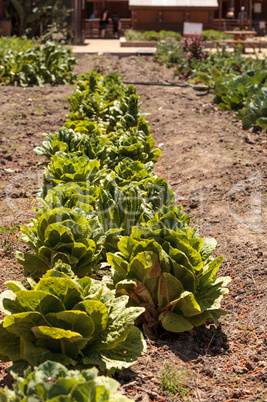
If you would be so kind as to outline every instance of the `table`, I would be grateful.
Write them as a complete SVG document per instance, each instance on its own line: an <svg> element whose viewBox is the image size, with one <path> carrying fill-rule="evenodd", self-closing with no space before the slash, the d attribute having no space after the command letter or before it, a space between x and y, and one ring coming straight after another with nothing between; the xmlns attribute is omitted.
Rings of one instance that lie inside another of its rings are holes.
<svg viewBox="0 0 267 402"><path fill-rule="evenodd" d="M256 32L255 31L243 30L234 30L232 31L224 31L225 34L233 35L234 39L234 43L235 42L237 46L240 41L240 45L242 45L243 49L244 54L245 53L246 41L247 37L251 37L256 36Z"/></svg>
<svg viewBox="0 0 267 402"><path fill-rule="evenodd" d="M254 31L245 30L241 30L237 31L238 30L234 30L232 31L224 31L225 34L233 35L234 36L234 40L238 41L239 40L247 40L245 39L249 36L255 36L256 34L256 32Z"/></svg>

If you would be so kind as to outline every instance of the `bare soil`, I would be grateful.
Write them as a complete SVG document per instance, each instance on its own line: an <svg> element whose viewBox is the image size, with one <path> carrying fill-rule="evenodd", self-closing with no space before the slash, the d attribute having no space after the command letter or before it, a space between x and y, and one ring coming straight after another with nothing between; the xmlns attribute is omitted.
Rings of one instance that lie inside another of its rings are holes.
<svg viewBox="0 0 267 402"><path fill-rule="evenodd" d="M79 62L75 70L80 73L95 69L104 74L110 71L117 71L122 74L126 83L135 82L142 106L141 110L146 113L156 145L162 150L162 156L155 167L155 174L168 180L176 195L176 202L183 205L185 211L191 215L192 222L199 230L200 234L216 238L218 244L215 256L223 255L225 258L219 274L231 276L230 291L223 303L228 315L220 320L219 327L204 325L190 332L179 334L161 333L158 339L147 339L148 347L147 353L132 367L117 374L116 378L121 384L120 391L135 401L234 401L243 399L247 401L267 401L266 382L267 378L266 363L267 340L266 333L266 281L267 267L266 234L267 230L266 185L267 174L266 151L266 132L253 128L247 131L242 130L241 122L234 119L232 112L221 112L213 102L213 95L194 91L190 86L174 77L172 70L154 63L151 57L132 56L123 58L108 55L94 56L85 55L77 55ZM22 270L14 257L15 249L23 249L24 245L18 241L19 227L28 223L30 218L34 216L32 209L37 203L37 194L42 182L42 167L36 166L40 159L33 150L44 139L41 133L57 131L64 123L68 108L67 98L75 91L71 85L21 88L17 87L0 87L1 98L0 139L0 253L1 259L0 284L1 290L5 289L4 281L22 278ZM171 396L160 389L160 375L167 362L181 372L183 387L188 396ZM3 362L0 367L1 386L10 384L10 377L5 370L11 364ZM8 226L8 232L3 233Z"/></svg>

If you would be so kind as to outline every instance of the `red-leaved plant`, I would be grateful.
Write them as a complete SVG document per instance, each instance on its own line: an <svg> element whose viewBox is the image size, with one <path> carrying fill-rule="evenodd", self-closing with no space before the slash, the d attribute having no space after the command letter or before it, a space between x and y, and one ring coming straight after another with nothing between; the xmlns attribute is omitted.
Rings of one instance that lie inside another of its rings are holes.
<svg viewBox="0 0 267 402"><path fill-rule="evenodd" d="M189 38L185 38L183 45L183 51L189 67L192 68L192 63L193 59L200 61L205 60L209 57L209 53L205 51L204 50L203 42L201 38L197 37L191 37Z"/></svg>

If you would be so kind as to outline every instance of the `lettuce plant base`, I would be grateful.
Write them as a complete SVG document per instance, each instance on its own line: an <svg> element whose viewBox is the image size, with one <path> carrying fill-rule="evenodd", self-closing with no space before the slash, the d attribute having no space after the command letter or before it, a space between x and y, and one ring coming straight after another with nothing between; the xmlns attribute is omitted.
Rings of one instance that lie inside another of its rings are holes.
<svg viewBox="0 0 267 402"><path fill-rule="evenodd" d="M160 83L165 85L137 85L143 112L151 114L147 117L157 146L161 148L163 155L155 167L155 173L160 177L166 178L176 193L176 199L192 217L192 221L203 235L214 237L218 242L216 256L225 255L225 260L218 273L231 276L230 292L224 301L224 307L229 315L220 319L221 324L217 329L213 324L200 327L188 333L176 334L159 332L156 339L147 339L148 352L139 359L139 363L117 374L116 379L122 384L119 391L136 401L169 401L167 394L160 390L160 373L167 360L183 371L190 371L182 380L190 392L187 398L191 401L221 401L232 400L262 401L266 398L264 387L266 380L266 276L267 272L266 257L266 212L266 133L253 128L248 131L242 130L241 122L234 120L232 113L222 112L212 102L212 94L202 96L173 76L172 70L158 65L149 57L128 57L79 55L79 63L75 68L79 74L96 68L103 74L109 71L117 71L123 75L126 82ZM55 132L64 123L68 108L67 98L75 91L71 85L22 88L16 87L1 87L0 152L0 254L1 261L0 282L1 291L5 290L4 281L22 278L22 271L14 257L14 249L26 250L25 246L17 240L19 230L7 232L2 229L14 224L26 225L33 215L32 208L37 205L37 190L41 187L43 167L35 167L40 160L33 151L34 147L41 144L43 132ZM10 364L0 363L1 387L10 383L10 377L5 370ZM184 85L165 86L167 82Z"/></svg>

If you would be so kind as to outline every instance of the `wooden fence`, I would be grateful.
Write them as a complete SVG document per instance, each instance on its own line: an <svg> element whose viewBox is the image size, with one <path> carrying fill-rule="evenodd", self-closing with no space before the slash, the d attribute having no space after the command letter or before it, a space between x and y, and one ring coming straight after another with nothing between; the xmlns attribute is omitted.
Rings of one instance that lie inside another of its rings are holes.
<svg viewBox="0 0 267 402"><path fill-rule="evenodd" d="M96 38L100 38L101 37L100 32L100 19L96 18L92 20L85 19L87 20L83 20L83 25L84 39ZM120 37L121 36L123 36L125 30L131 28L131 19L120 19L121 23ZM107 26L106 34L106 38L114 38L112 21L111 18Z"/></svg>
<svg viewBox="0 0 267 402"><path fill-rule="evenodd" d="M240 28L240 21L237 19L214 19L212 24L212 28L215 30L222 31L230 31L236 28ZM245 26L250 30L252 25L252 21L251 20L247 20Z"/></svg>

